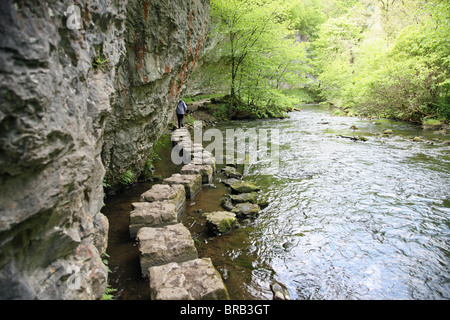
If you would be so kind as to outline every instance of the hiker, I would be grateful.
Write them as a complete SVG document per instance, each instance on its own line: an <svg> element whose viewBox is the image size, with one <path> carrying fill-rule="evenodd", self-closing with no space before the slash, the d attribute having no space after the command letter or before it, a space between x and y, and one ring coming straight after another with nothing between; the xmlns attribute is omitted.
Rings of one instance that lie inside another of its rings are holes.
<svg viewBox="0 0 450 320"><path fill-rule="evenodd" d="M178 103L176 110L177 117L178 121L178 128L181 129L179 128L183 127L183 118L186 111L187 113L187 107L186 103L182 100L181 99Z"/></svg>

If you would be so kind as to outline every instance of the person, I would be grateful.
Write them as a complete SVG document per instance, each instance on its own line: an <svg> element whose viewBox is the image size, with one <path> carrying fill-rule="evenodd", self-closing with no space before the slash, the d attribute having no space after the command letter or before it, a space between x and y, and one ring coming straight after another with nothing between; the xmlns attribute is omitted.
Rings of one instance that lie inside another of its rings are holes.
<svg viewBox="0 0 450 320"><path fill-rule="evenodd" d="M176 110L177 117L178 121L178 126L179 130L182 126L183 128L183 118L186 111L187 113L187 106L185 102L183 100L179 100Z"/></svg>

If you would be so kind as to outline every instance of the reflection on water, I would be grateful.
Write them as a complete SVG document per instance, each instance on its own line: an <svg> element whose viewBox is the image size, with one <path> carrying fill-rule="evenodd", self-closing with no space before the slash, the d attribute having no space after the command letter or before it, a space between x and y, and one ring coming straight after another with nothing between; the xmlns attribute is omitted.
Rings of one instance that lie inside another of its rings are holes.
<svg viewBox="0 0 450 320"><path fill-rule="evenodd" d="M437 137L408 124L384 120L363 120L355 118L333 117L319 109L310 107L302 111L291 113L288 119L274 120L240 121L219 125L218 129L235 128L276 128L280 130L280 169L270 175L260 175L262 164L252 165L246 178L260 185L262 195L269 200L269 206L262 211L257 219L242 222L240 228L219 237L211 237L205 232L204 223L198 210L218 210L221 194L228 192L221 183L216 181L217 189L204 189L188 204L183 223L190 228L201 256L211 257L215 266L222 274L232 299L272 299L269 284L274 280L285 283L293 299L450 299L449 253L450 175L450 147L442 143L413 142L412 138L421 135L430 140ZM361 135L368 138L367 142L349 140L338 135L352 136ZM381 133L386 129L392 129L395 134L387 136Z"/></svg>

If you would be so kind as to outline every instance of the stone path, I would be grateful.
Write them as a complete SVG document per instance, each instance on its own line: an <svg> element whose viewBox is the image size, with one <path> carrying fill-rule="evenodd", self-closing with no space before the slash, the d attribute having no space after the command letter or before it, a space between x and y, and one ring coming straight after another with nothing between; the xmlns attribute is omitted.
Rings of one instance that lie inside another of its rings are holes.
<svg viewBox="0 0 450 320"><path fill-rule="evenodd" d="M228 293L222 279L209 258L199 259L193 240L188 229L179 222L179 215L184 212L186 198L191 199L201 190L203 184L210 184L215 167L215 158L200 145L193 144L188 130L183 128L175 130L172 134L172 142L174 146L178 145L186 157L191 159L191 163L184 166L179 174L174 174L170 177L163 180L162 184L157 184L141 195L141 202L132 204L133 210L130 214L130 237L136 237L139 244L141 272L144 277L149 276L151 298L155 300L199 300L203 299L216 300L229 299Z"/></svg>

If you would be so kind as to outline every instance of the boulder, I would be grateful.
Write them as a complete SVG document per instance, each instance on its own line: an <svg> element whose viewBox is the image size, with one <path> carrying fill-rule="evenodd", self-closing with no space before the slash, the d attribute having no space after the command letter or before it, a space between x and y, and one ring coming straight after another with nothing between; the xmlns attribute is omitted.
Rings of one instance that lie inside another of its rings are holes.
<svg viewBox="0 0 450 320"><path fill-rule="evenodd" d="M171 225L159 228L151 228L145 227L140 229L137 233L137 239L139 243L140 259L141 271L143 276L148 276L148 269L153 266L163 265L172 262L183 262L198 258L198 254L191 236L189 230L180 223L179 224Z"/></svg>
<svg viewBox="0 0 450 320"><path fill-rule="evenodd" d="M150 292L152 300L228 300L229 298L227 290L218 271L214 267L210 258L202 258L180 263L170 263L165 265L150 267L148 271L149 277Z"/></svg>
<svg viewBox="0 0 450 320"><path fill-rule="evenodd" d="M202 185L202 176L199 174L180 174L176 173L170 177L163 180L163 183L170 185L183 185L185 189L186 194L186 198L192 199L195 195L201 189Z"/></svg>
<svg viewBox="0 0 450 320"><path fill-rule="evenodd" d="M184 175L195 174L200 174L202 177L202 184L210 184L212 180L213 172L213 168L209 165L196 165L192 163L191 163L182 167L180 173Z"/></svg>
<svg viewBox="0 0 450 320"><path fill-rule="evenodd" d="M156 201L163 201L167 200L175 204L176 208L178 214L180 214L184 211L186 199L186 192L184 186L180 184L157 184L152 186L152 188L141 195L141 201L153 202Z"/></svg>
<svg viewBox="0 0 450 320"><path fill-rule="evenodd" d="M234 182L230 185L230 186L232 190L238 193L248 193L261 190L260 189L260 188L254 184L255 183L239 180Z"/></svg>
<svg viewBox="0 0 450 320"><path fill-rule="evenodd" d="M169 201L157 201L153 202L138 202L132 204L133 210L130 214L130 223L129 227L130 233L130 237L135 238L138 230L143 227L161 227L166 225L178 223L177 212L176 207L174 203Z"/></svg>
<svg viewBox="0 0 450 320"><path fill-rule="evenodd" d="M383 134L386 135L393 134L393 130L389 129L387 129L383 131Z"/></svg>
<svg viewBox="0 0 450 320"><path fill-rule="evenodd" d="M246 202L244 203L240 203L236 204L234 209L231 211L239 218L245 219L246 218L252 218L256 217L260 210L260 208L258 204L248 203L250 202Z"/></svg>
<svg viewBox="0 0 450 320"><path fill-rule="evenodd" d="M208 212L203 214L206 218L206 224L210 231L215 234L221 234L225 233L229 231L237 226L237 221L235 213L230 212L226 211L216 211L214 212Z"/></svg>

